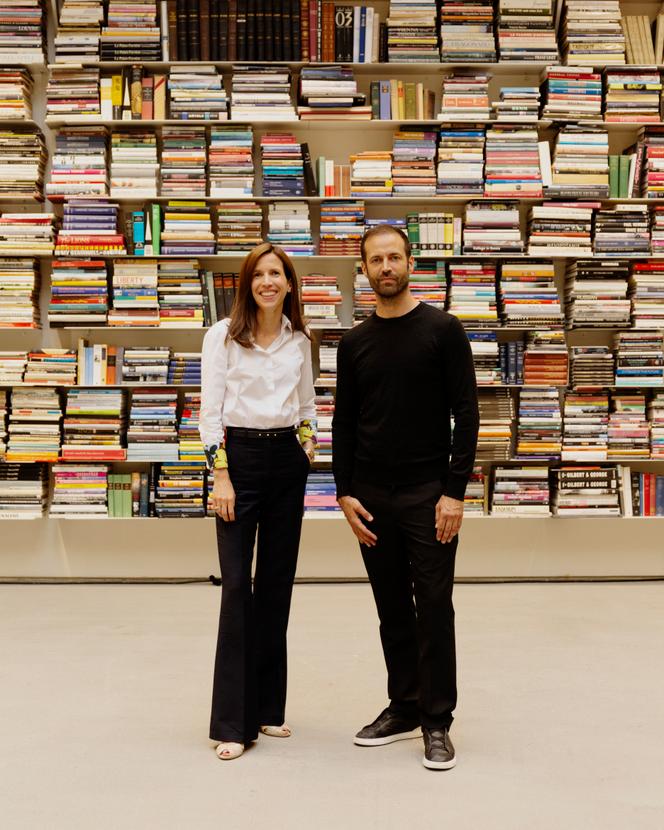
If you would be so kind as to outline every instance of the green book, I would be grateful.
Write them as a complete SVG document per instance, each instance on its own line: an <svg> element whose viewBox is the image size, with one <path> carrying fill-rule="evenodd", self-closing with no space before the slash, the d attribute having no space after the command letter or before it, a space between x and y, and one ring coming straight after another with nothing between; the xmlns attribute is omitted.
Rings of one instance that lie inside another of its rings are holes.
<svg viewBox="0 0 664 830"><path fill-rule="evenodd" d="M112 518L115 517L115 474L108 474L107 481L108 487L107 492L108 516Z"/></svg>
<svg viewBox="0 0 664 830"><path fill-rule="evenodd" d="M412 213L406 215L407 227L407 235L411 245L412 253L414 256L420 253L420 236L419 217L417 213Z"/></svg>
<svg viewBox="0 0 664 830"><path fill-rule="evenodd" d="M405 119L417 119L417 109L416 86L415 82L406 82L404 85Z"/></svg>
<svg viewBox="0 0 664 830"><path fill-rule="evenodd" d="M630 155L621 155L619 158L619 177L618 198L628 198L628 190L629 176L631 157Z"/></svg>
<svg viewBox="0 0 664 830"><path fill-rule="evenodd" d="M161 207L159 203L153 203L151 206L151 223L152 241L153 255L160 255L161 217Z"/></svg>
<svg viewBox="0 0 664 830"><path fill-rule="evenodd" d="M380 119L380 81L371 81L370 86L370 95L372 114L372 119Z"/></svg>
<svg viewBox="0 0 664 830"><path fill-rule="evenodd" d="M619 191L619 156L615 155L609 155L609 174L610 198L615 199L620 198Z"/></svg>

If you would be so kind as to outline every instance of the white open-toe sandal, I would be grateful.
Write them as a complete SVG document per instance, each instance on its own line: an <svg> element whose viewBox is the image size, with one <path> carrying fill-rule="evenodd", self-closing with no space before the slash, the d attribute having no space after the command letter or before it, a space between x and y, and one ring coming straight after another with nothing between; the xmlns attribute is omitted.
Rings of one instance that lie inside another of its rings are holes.
<svg viewBox="0 0 664 830"><path fill-rule="evenodd" d="M280 726L266 725L260 727L260 732L268 736L273 737L286 738L291 736L291 728L285 723Z"/></svg>
<svg viewBox="0 0 664 830"><path fill-rule="evenodd" d="M242 743L230 742L222 742L217 745L216 750L215 749L218 758L222 760L231 760L240 757L244 751L244 746Z"/></svg>

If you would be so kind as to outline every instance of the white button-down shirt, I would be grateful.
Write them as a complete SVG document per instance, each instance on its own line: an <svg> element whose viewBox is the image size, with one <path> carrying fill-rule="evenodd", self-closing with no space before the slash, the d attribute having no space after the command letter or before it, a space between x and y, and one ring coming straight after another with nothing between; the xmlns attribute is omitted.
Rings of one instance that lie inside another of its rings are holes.
<svg viewBox="0 0 664 830"><path fill-rule="evenodd" d="M202 378L199 429L202 442L207 447L220 444L224 439L224 429L229 426L262 429L295 426L303 420L316 418L310 340L301 332L293 332L290 321L283 314L281 332L266 349L255 344L253 349L246 348L233 341L226 342L229 320L225 319L212 326L204 337L202 352Z"/></svg>

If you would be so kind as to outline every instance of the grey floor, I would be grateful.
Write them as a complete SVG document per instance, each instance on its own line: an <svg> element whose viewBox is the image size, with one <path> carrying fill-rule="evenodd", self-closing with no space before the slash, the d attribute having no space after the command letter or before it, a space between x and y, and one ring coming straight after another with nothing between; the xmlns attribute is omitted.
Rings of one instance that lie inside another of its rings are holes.
<svg viewBox="0 0 664 830"><path fill-rule="evenodd" d="M295 734L288 740L263 738L237 762L218 762L206 734L219 589L208 586L0 586L0 822L8 830L97 830L281 828L448 828L456 830L664 829L664 584L609 584L601 585L461 585L456 590L460 701L453 733L458 752L458 766L450 772L430 772L421 767L421 742L409 741L379 748L354 748L351 734L375 716L384 703L384 675L370 591L365 585L296 587L290 633L291 672L288 717Z"/></svg>

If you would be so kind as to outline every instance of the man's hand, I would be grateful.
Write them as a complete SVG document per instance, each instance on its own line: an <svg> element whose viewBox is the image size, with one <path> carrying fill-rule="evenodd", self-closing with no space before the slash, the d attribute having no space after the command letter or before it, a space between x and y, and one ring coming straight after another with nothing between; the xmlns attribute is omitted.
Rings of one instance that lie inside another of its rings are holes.
<svg viewBox="0 0 664 830"><path fill-rule="evenodd" d="M377 539L376 535L369 530L363 523L360 517L372 522L373 518L357 499L351 496L343 496L337 500L353 532L361 543L370 547L375 546Z"/></svg>
<svg viewBox="0 0 664 830"><path fill-rule="evenodd" d="M225 521L235 521L235 492L227 469L214 471L214 483L212 492L209 499L210 505L219 516Z"/></svg>
<svg viewBox="0 0 664 830"><path fill-rule="evenodd" d="M439 542L444 543L450 542L458 532L461 526L463 515L464 502L444 495L443 494L437 503L435 511L436 521L435 519L436 538Z"/></svg>

